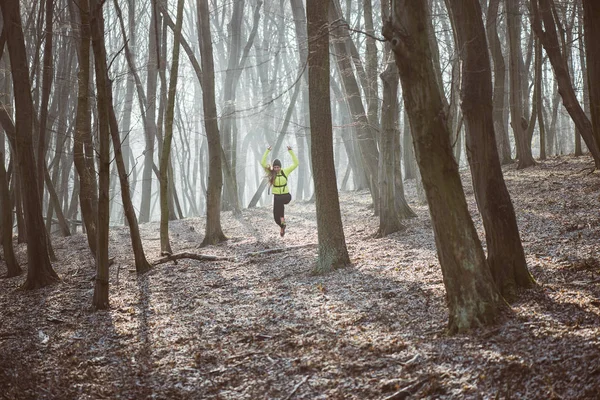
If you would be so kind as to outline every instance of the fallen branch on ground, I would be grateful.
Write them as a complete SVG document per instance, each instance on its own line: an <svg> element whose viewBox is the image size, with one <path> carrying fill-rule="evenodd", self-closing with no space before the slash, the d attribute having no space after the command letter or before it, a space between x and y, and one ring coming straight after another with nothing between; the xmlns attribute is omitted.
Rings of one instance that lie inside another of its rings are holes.
<svg viewBox="0 0 600 400"><path fill-rule="evenodd" d="M211 255L207 255L192 253L184 252L182 253L167 255L156 260L151 263L153 267L154 266L171 261L175 261L182 259L191 259L199 261L230 261L236 259L233 257L223 257Z"/></svg>
<svg viewBox="0 0 600 400"><path fill-rule="evenodd" d="M191 259L199 261L234 261L240 258L264 255L267 254L273 254L295 249L318 246L315 244L308 244L304 245L293 246L269 249L241 254L242 255L236 257L207 255L187 252L166 255L150 263L154 266L172 261L177 262L177 260L186 259Z"/></svg>
<svg viewBox="0 0 600 400"><path fill-rule="evenodd" d="M241 255L241 257L255 256L267 254L271 254L280 253L285 251L297 249L301 248L314 247L318 245L316 244L304 244L306 245L302 245L283 247L279 248L267 249L259 251L246 253Z"/></svg>

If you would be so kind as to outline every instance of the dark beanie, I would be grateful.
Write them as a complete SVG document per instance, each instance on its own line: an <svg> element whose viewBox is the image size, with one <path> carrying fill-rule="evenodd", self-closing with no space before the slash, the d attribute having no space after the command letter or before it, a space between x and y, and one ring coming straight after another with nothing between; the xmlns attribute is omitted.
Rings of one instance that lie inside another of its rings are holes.
<svg viewBox="0 0 600 400"><path fill-rule="evenodd" d="M276 160L273 160L272 164L273 166L277 166L281 167L281 161L278 159L274 159Z"/></svg>

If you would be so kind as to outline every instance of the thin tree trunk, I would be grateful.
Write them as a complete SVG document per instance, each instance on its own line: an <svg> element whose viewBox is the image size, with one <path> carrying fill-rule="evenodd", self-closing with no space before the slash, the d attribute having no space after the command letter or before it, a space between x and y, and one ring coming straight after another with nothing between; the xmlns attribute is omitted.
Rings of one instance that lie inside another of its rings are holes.
<svg viewBox="0 0 600 400"><path fill-rule="evenodd" d="M5 168L5 159L4 152L0 152L0 210L1 222L3 255L7 268L7 276L8 278L17 276L21 274L22 270L18 263L15 256L13 244L13 220L12 216L13 210L12 204L10 200L7 176Z"/></svg>
<svg viewBox="0 0 600 400"><path fill-rule="evenodd" d="M208 165L208 179L205 236L200 246L216 244L227 239L222 231L220 219L221 207L221 192L223 184L221 154L222 150L217 119L217 112L215 99L214 72L212 44L209 19L208 0L197 0L197 13L199 29L199 39L201 59L201 64L203 72L202 86L203 90L203 101L204 119L208 145L209 160Z"/></svg>
<svg viewBox="0 0 600 400"><path fill-rule="evenodd" d="M179 37L181 34L183 19L183 0L178 0L177 6L176 25L174 33L174 39L172 65L170 73L168 99L165 120L165 134L160 159L160 190L161 220L160 224L161 254L172 254L172 251L169 238L169 214L168 203L169 181L169 173L171 145L173 134L173 126L175 99L179 65Z"/></svg>
<svg viewBox="0 0 600 400"><path fill-rule="evenodd" d="M527 145L527 139L526 134L527 122L524 116L524 111L522 91L522 81L520 49L521 43L521 14L519 10L519 0L506 0L507 22L507 26L509 46L509 65L510 93L510 106L511 126L513 130L516 144L517 145L518 169L526 168L536 164L531 153L531 147Z"/></svg>
<svg viewBox="0 0 600 400"><path fill-rule="evenodd" d="M504 119L504 99L506 92L505 86L506 74L506 67L504 58L502 52L502 45L498 33L498 11L500 0L490 0L487 16L487 36L494 66L493 119L494 117L494 128L496 135L496 141L499 153L501 164L507 164L512 163L508 133L505 128Z"/></svg>
<svg viewBox="0 0 600 400"><path fill-rule="evenodd" d="M405 230L407 228L400 222L400 216L396 209L395 176L394 178L395 166L395 148L394 144L399 138L397 127L395 123L395 116L398 112L398 72L392 57L387 63L387 67L381 75L381 79L383 84L383 93L380 146L381 150L379 160L379 187L380 191L379 222L379 227L375 237L379 238L384 237L392 233Z"/></svg>
<svg viewBox="0 0 600 400"><path fill-rule="evenodd" d="M98 198L98 188L96 178L96 170L92 151L91 120L91 115L89 99L90 71L90 49L91 39L88 1L84 0L78 3L78 8L72 7L72 20L76 20L75 13L79 13L80 20L79 27L79 47L78 51L79 61L78 86L76 120L75 135L73 143L73 151L74 163L80 180L80 202L83 221L85 225L86 236L90 250L95 256L98 239L97 232Z"/></svg>

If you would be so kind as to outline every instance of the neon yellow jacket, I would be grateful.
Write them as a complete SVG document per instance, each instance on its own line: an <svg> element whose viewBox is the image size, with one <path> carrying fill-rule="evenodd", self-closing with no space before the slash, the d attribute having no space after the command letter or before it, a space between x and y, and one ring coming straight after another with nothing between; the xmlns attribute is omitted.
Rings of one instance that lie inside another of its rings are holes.
<svg viewBox="0 0 600 400"><path fill-rule="evenodd" d="M297 158L295 154L292 150L288 150L288 151L292 158L293 163L291 166L284 168L279 172L275 178L272 189L272 194L285 194L290 193L287 184L287 178L292 171L298 167L299 163ZM267 157L271 150L267 149L262 157L261 164L265 169L269 168L267 161Z"/></svg>

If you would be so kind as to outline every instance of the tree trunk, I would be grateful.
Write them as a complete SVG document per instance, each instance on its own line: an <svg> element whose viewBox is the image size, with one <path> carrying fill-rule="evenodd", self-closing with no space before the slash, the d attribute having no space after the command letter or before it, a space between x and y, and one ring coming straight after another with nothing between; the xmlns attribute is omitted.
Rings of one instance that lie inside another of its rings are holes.
<svg viewBox="0 0 600 400"><path fill-rule="evenodd" d="M535 75L535 79L534 102L536 103L537 117L539 127L540 141L540 160L546 160L546 135L544 117L544 108L542 92L542 78L543 72L542 67L543 61L541 52L542 48L539 38L536 42Z"/></svg>
<svg viewBox="0 0 600 400"><path fill-rule="evenodd" d="M95 284L92 305L97 310L109 308L109 223L110 215L109 211L110 199L109 189L110 185L110 136L108 94L106 87L107 72L101 67L106 68L104 46L104 21L102 7L98 0L90 0L90 31L94 56L97 93L99 158L98 167L99 183L97 240L96 251L96 269Z"/></svg>
<svg viewBox="0 0 600 400"><path fill-rule="evenodd" d="M378 163L379 153L378 155L376 133L366 117L367 113L362 102L358 84L351 64L348 50L345 43L348 32L340 23L341 14L337 0L331 0L330 11L330 23L338 21L334 24L338 27L331 30L334 36L332 40L332 45L335 50L335 58L343 83L343 87L357 135L360 152L367 175L375 209L375 216L379 213ZM312 174L317 174L314 170Z"/></svg>
<svg viewBox="0 0 600 400"><path fill-rule="evenodd" d="M491 71L481 10L478 0L449 0L452 6L461 58L463 62L461 103L466 127L466 143L468 160L470 164L475 195L485 230L488 255L488 263L497 286L503 296L510 300L515 299L518 288L533 286L533 279L527 269L524 251L521 242L513 206L503 178L502 171L495 140L492 97Z"/></svg>
<svg viewBox="0 0 600 400"><path fill-rule="evenodd" d="M152 1L151 19L149 29L148 52L147 70L148 70L146 95L147 99L146 110L145 138L144 165L142 175L142 189L139 222L144 223L150 221L150 207L152 196L153 171L155 140L157 136L156 113L157 80L159 65L161 58L159 54L160 32L159 27L160 25L157 1ZM140 90L137 91L139 96Z"/></svg>
<svg viewBox="0 0 600 400"><path fill-rule="evenodd" d="M319 252L315 272L323 273L349 265L350 261L347 249L342 225L333 155L333 138L330 100L329 29L327 16L330 2L319 0L307 0L308 64L309 98L311 130L311 156L314 175Z"/></svg>
<svg viewBox="0 0 600 400"><path fill-rule="evenodd" d="M221 192L223 184L221 157L222 150L217 119L217 112L215 98L214 71L211 32L210 31L208 0L197 0L197 13L199 30L199 42L203 74L202 79L204 120L207 138L209 155L206 220L205 236L200 246L212 245L227 240L222 231L220 219L221 207Z"/></svg>
<svg viewBox="0 0 600 400"><path fill-rule="evenodd" d="M172 254L172 251L169 238L169 210L168 205L169 183L169 172L171 145L173 134L173 126L175 99L179 65L180 36L183 22L183 0L178 0L177 6L176 25L174 33L173 56L169 82L169 88L167 106L165 120L165 134L160 159L160 203L161 215L160 224L161 254Z"/></svg>
<svg viewBox="0 0 600 400"><path fill-rule="evenodd" d="M29 70L21 22L19 2L1 1L0 5L4 22L4 30L6 34L13 81L15 104L15 133L13 150L17 156L18 167L21 176L20 183L22 193L27 234L28 275L22 288L27 289L41 288L59 279L52 267L49 255L49 245L42 214L41 196L38 190L39 185L33 149L33 126L34 114L29 77Z"/></svg>
<svg viewBox="0 0 600 400"><path fill-rule="evenodd" d="M597 22L600 21L600 3L596 0L583 0L585 39L585 48L586 62L588 75L587 80L589 91L591 119L593 127L593 131L596 142L600 144L600 24Z"/></svg>
<svg viewBox="0 0 600 400"><path fill-rule="evenodd" d="M15 256L13 244L13 208L10 200L7 176L5 168L5 159L4 152L0 152L0 209L2 237L2 245L4 258L7 268L7 276L8 278L17 276L21 274L22 270L17 261Z"/></svg>
<svg viewBox="0 0 600 400"><path fill-rule="evenodd" d="M531 147L527 145L526 126L526 121L524 115L524 111L522 91L522 81L520 49L521 43L521 14L519 10L519 0L506 0L507 25L509 48L509 68L510 90L510 109L511 123L517 147L518 169L526 168L536 164L531 152Z"/></svg>
<svg viewBox="0 0 600 400"><path fill-rule="evenodd" d="M570 79L566 57L561 51L556 30L556 25L552 11L552 0L532 0L532 23L533 29L540 40L552 65L564 105L584 140L594 159L596 169L600 168L600 148L592 128L592 124L585 114L578 100Z"/></svg>
<svg viewBox="0 0 600 400"><path fill-rule="evenodd" d="M79 47L78 51L79 61L78 84L75 136L73 143L73 156L80 183L80 201L82 216L84 222L88 244L92 254L96 255L97 237L98 189L96 178L96 171L92 148L91 123L91 114L89 100L90 68L90 49L91 39L88 1L84 0L71 10L73 20L77 20L74 13L79 12L80 22Z"/></svg>
<svg viewBox="0 0 600 400"><path fill-rule="evenodd" d="M52 87L53 69L53 53L52 49L53 41L53 28L52 24L54 7L53 0L45 0L45 35L43 65L42 94L40 109L37 162L37 176L42 177L44 174L47 140L46 132L48 116L48 105ZM44 185L43 181L41 177L38 182L38 191L42 197Z"/></svg>
<svg viewBox="0 0 600 400"><path fill-rule="evenodd" d="M496 142L498 149L501 163L503 165L512 163L509 138L504 121L504 99L506 92L505 88L506 72L506 67L504 58L502 52L502 45L498 33L498 28L497 24L498 18L498 11L500 0L490 0L487 16L487 32L490 50L494 66L493 116L494 122L494 128L496 135Z"/></svg>
<svg viewBox="0 0 600 400"><path fill-rule="evenodd" d="M445 120L443 107L431 62L426 19L428 17L425 2L417 2L410 0L394 0L391 19L384 25L383 34L390 42L394 51L402 85L405 105L410 120L417 159L431 214L439 260L441 265L449 310L449 332L460 332L493 322L498 315L502 302L486 262L485 256L470 216L461 183L457 165L453 158L449 132Z"/></svg>
<svg viewBox="0 0 600 400"><path fill-rule="evenodd" d="M380 191L379 222L379 227L376 236L379 238L384 237L392 233L405 230L407 228L400 222L400 216L396 209L395 176L395 147L394 143L399 140L398 130L396 124L395 116L398 112L398 74L397 70L392 57L381 75L381 79L383 84L383 92L380 146L381 150L379 158L379 187Z"/></svg>

